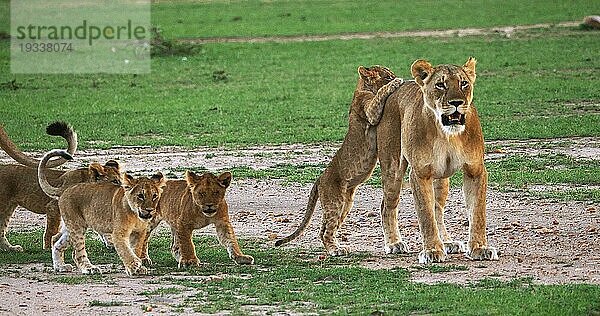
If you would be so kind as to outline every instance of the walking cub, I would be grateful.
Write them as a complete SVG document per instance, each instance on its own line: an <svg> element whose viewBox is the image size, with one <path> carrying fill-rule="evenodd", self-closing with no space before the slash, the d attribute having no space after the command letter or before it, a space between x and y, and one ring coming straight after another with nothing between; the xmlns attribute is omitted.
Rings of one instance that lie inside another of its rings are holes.
<svg viewBox="0 0 600 316"><path fill-rule="evenodd" d="M146 255L145 248L146 234L149 230L150 221L158 211L158 205L166 180L160 172L150 178L142 177L136 179L124 173L122 186L117 186L111 183L83 183L72 186L66 189L59 198L58 202L64 223L62 235L54 245L52 253L54 270L58 272L67 272L73 270L72 266L64 263L64 252L68 246L70 240L74 250L74 262L83 274L92 274L101 272L99 268L93 265L88 258L85 246L85 231L90 228L103 235L110 234L115 248L125 267L126 273L130 275L147 273L147 269L143 265L142 261Z"/></svg>
<svg viewBox="0 0 600 316"><path fill-rule="evenodd" d="M376 128L373 128L380 120L387 97L403 84L403 80L397 77L387 67L375 66L366 69L362 66L358 68L359 77L350 109L349 116L349 128L343 143L328 166L314 184L310 194L307 208L300 226L290 235L276 242L276 246L282 245L298 237L308 225L314 212L317 200L320 200L323 211L323 219L320 237L329 255L340 255L347 254L348 250L339 246L335 234L343 222L352 207L354 194L357 187L371 176L377 162L377 137Z"/></svg>
<svg viewBox="0 0 600 316"><path fill-rule="evenodd" d="M232 175L228 172L223 173L217 177L209 172L199 175L187 170L184 180L168 180L159 203L160 216L170 225L172 234L172 242L171 251L179 267L196 266L200 263L196 255L195 248L192 238L193 230L202 228L214 223L219 242L227 249L230 258L239 264L253 264L254 260L252 256L244 255L239 246L230 221L227 204L225 200L225 193L231 182ZM153 222L152 230L160 223L160 219Z"/></svg>

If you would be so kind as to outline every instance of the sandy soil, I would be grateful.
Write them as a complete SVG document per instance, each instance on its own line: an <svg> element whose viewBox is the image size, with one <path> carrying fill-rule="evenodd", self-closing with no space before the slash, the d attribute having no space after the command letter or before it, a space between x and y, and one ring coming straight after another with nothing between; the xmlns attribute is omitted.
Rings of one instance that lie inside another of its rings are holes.
<svg viewBox="0 0 600 316"><path fill-rule="evenodd" d="M383 236L380 226L379 206L382 196L381 189L365 186L358 191L354 208L340 233L342 241L354 250L370 252L373 256L362 264L367 267L377 269L400 267L410 269L413 281L426 283L447 282L462 284L485 278L508 279L530 277L534 282L543 284L584 283L600 284L600 207L591 203L579 202L555 202L533 199L521 193L504 193L488 190L488 221L489 243L502 251L498 262L471 262L461 255L452 255L444 266L462 268L442 273L433 273L417 264L417 256L421 241L410 190L403 192L399 217L400 229L412 252L406 255L385 255L383 251ZM51 280L55 277L49 262L31 265L17 265L4 268L0 281L0 314L32 314L42 312L50 314L131 314L169 312L193 292L182 287L183 293L163 296L144 296L142 292L164 287L164 284L148 284L152 277L126 278L121 267L105 267L114 281L109 284L64 285ZM130 172L146 173L178 167L203 166L211 170L242 166L265 168L281 163L302 164L327 162L339 144L319 146L294 145L230 150L205 148L192 151L178 148L117 148L107 151L90 150L77 152L77 162L69 163L70 168L96 160L118 159ZM227 196L236 233L243 238L256 238L264 242L265 246L273 246L273 237L289 234L300 221L311 185L282 185L281 181L234 180ZM501 142L489 143L498 149L486 156L488 160L497 159L505 155L559 152L581 158L599 159L600 155L600 140L592 138L579 138L553 141ZM449 229L456 239L467 240L467 225L461 191L455 188L450 194L446 217ZM44 217L19 208L9 225L12 230L36 229L44 225ZM289 244L289 247L321 247L317 236L321 215L319 208L304 236ZM107 307L89 307L91 300L129 302L125 306ZM10 158L1 153L0 163L10 163ZM213 234L213 228L206 228L197 234ZM42 153L30 153L39 157Z"/></svg>

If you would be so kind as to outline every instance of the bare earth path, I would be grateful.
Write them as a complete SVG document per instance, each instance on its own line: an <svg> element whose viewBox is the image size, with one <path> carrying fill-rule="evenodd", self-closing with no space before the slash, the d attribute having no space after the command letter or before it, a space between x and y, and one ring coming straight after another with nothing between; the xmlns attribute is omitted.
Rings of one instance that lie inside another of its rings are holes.
<svg viewBox="0 0 600 316"><path fill-rule="evenodd" d="M600 284L600 206L584 202L554 202L533 199L523 194L488 191L488 220L489 242L501 250L499 262L472 262L459 255L452 255L444 266L458 266L463 268L443 273L433 273L417 265L417 254L421 242L411 194L408 190L403 193L399 215L400 228L413 253L406 255L385 255L382 250L383 240L380 224L379 206L382 194L380 189L363 185L357 194L354 208L340 233L342 240L354 250L370 252L373 256L362 264L367 267L378 269L401 267L409 269L415 282L449 282L461 284L490 277L505 280L530 276L534 282L547 284L578 283ZM164 296L143 296L142 292L159 288L161 284L149 284L150 277L126 278L120 267L114 267L114 284L68 285L49 281L53 276L49 262L32 265L7 267L0 277L0 313L23 314L46 311L50 314L76 313L80 315L109 314L140 314L143 308L153 305L153 312L168 312L189 294L190 289L184 289L183 293ZM77 163L70 163L70 167L92 161L119 160L128 171L146 173L178 167L204 166L210 170L224 169L236 166L250 166L254 168L267 168L279 163L302 164L327 163L338 144L320 146L296 145L229 150L221 149L199 149L191 151L174 148L119 148L106 151L90 150L77 152ZM269 247L273 246L272 238L290 233L300 221L311 185L282 185L279 181L235 180L227 197L236 232L242 238L256 238ZM593 138L580 138L554 141L493 142L494 147L503 148L499 153L488 154L487 159L496 159L506 155L548 152L560 152L577 157L597 159L600 155L600 140ZM465 240L467 229L461 190L452 189L447 208L447 219L450 231L458 239ZM38 229L44 225L44 217L19 209L9 225L12 230ZM321 247L317 237L321 213L318 209L305 235L292 243L289 247ZM124 306L112 307L89 307L90 300L132 302ZM1 153L0 163L11 163L10 158ZM207 228L199 234L213 234L213 228Z"/></svg>

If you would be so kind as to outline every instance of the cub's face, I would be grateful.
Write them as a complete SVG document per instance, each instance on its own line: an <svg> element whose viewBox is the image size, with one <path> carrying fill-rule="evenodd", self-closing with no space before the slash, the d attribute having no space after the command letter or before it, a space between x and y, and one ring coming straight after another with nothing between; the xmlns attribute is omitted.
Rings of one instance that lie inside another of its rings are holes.
<svg viewBox="0 0 600 316"><path fill-rule="evenodd" d="M367 68L361 66L357 69L360 76L360 80L362 81L362 86L359 86L359 89L369 91L375 93L382 87L397 77L390 69L382 66L377 65Z"/></svg>
<svg viewBox="0 0 600 316"><path fill-rule="evenodd" d="M90 177L91 181L96 182L108 182L112 183L116 185L121 185L122 181L122 177L119 164L115 160L110 160L103 166L98 163L94 162L89 165L88 170Z"/></svg>
<svg viewBox="0 0 600 316"><path fill-rule="evenodd" d="M470 58L463 66L447 65L440 65L433 68L429 62L422 60L418 60L414 62L411 68L411 72L417 83L422 89L425 105L434 112L437 121L441 128L446 134L453 135L459 134L463 132L465 128L466 117L470 109L473 96L473 86L476 76L475 71L476 59Z"/></svg>
<svg viewBox="0 0 600 316"><path fill-rule="evenodd" d="M190 171L186 171L186 176L185 176L188 187L192 195L192 199L195 205L200 208L200 209L205 216L210 217L214 216L222 208L225 201L225 192L231 182L231 173L226 172L218 176L218 177L210 173L205 173L201 175L198 175Z"/></svg>
<svg viewBox="0 0 600 316"><path fill-rule="evenodd" d="M140 219L145 220L149 220L155 215L162 192L166 184L166 180L160 172L149 178L142 177L135 179L131 176L127 174L124 174L123 179L123 187L125 190L125 196L131 209L137 214Z"/></svg>

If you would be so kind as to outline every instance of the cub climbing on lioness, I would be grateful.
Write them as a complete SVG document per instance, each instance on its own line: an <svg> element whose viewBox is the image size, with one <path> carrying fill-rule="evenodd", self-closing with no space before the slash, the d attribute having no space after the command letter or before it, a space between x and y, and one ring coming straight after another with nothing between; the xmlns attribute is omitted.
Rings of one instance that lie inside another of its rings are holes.
<svg viewBox="0 0 600 316"><path fill-rule="evenodd" d="M117 186L111 183L101 182L91 182L77 184L66 189L61 195L58 202L63 220L65 224L61 236L53 246L52 255L54 270L58 272L67 272L72 270L72 266L64 263L64 253L70 242L74 247L74 262L83 274L92 274L101 272L99 268L93 265L88 258L85 246L85 231L90 228L103 235L109 234L116 250L124 265L127 275L145 274L148 270L143 266L146 236L151 219L158 213L158 205L166 180L160 172L150 178L144 177L134 178L127 174L123 175L122 186Z"/></svg>
<svg viewBox="0 0 600 316"><path fill-rule="evenodd" d="M59 232L60 222L60 214L57 201L49 197L43 192L38 184L37 170L39 161L21 152L8 136L1 125L0 127L0 147L11 157L22 165L11 164L7 165L0 165L0 221L0 250L11 251L24 251L20 245L11 245L6 236L8 223L17 206L21 206L37 214L46 214L46 228L44 234L43 249L50 249L52 236ZM64 138L68 144L68 153L73 154L77 147L77 135L73 129L64 122L55 122L48 125L46 129L47 134ZM48 168L47 173L50 183L58 185L57 179L66 172ZM47 167L55 167L67 161L62 159L49 161Z"/></svg>
<svg viewBox="0 0 600 316"><path fill-rule="evenodd" d="M349 129L341 146L326 169L314 184L310 193L308 204L302 223L292 234L276 242L277 247L298 237L307 226L314 212L317 200L320 200L323 211L323 218L320 236L326 250L331 255L343 255L348 253L348 249L340 247L335 235L352 207L356 188L371 176L377 162L377 132L374 126L378 124L387 98L404 82L386 67L376 66L365 68L361 66L358 70L359 76L349 113Z"/></svg>
<svg viewBox="0 0 600 316"><path fill-rule="evenodd" d="M253 264L254 260L252 256L243 254L240 248L229 217L228 206L225 200L225 193L231 182L231 173L225 172L218 176L208 173L198 175L190 171L186 171L185 180L168 180L159 204L160 216L159 221L153 221L153 230L159 223L162 218L171 226L172 238L171 252L180 267L197 266L199 263L192 237L193 230L199 229L214 224L219 242L227 249L230 258L239 264Z"/></svg>

